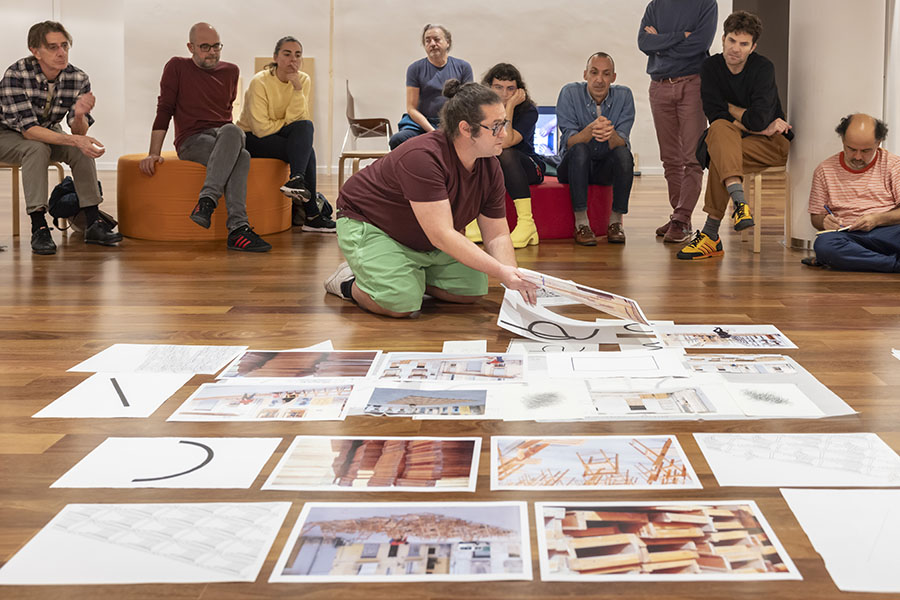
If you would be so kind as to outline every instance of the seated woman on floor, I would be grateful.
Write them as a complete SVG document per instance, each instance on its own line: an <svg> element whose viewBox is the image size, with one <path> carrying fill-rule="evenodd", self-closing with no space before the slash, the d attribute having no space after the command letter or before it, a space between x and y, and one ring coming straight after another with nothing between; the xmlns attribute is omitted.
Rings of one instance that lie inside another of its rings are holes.
<svg viewBox="0 0 900 600"><path fill-rule="evenodd" d="M518 221L510 235L514 248L523 248L529 245L537 245L539 241L537 230L532 215L529 185L539 184L544 180L545 165L540 156L535 153L533 142L538 115L537 107L530 97L519 70L510 63L498 63L484 75L482 83L496 92L505 106L508 124L501 154L499 158L504 177L506 190L515 204ZM480 242L482 238L475 220L467 226L466 234L472 241Z"/></svg>
<svg viewBox="0 0 900 600"><path fill-rule="evenodd" d="M338 244L346 260L325 283L325 291L352 301L372 313L402 318L418 313L425 293L441 302L472 303L488 292L488 275L498 278L506 288L518 291L533 305L537 288L525 280L517 267L505 215L505 194L500 166L494 157L500 154L506 133L505 109L496 93L480 84L449 80L443 91L449 99L441 111L440 129L416 137L353 176L343 185L337 201ZM467 223L476 217L484 237L483 251L461 234Z"/></svg>
<svg viewBox="0 0 900 600"><path fill-rule="evenodd" d="M406 111L398 125L398 131L390 138L389 145L392 150L410 138L432 131L440 124L440 111L446 100L442 94L443 85L452 78L464 83L474 80L469 62L449 56L449 51L452 45L452 35L442 24L427 24L423 30L421 39L426 52L426 57L411 64L407 69L406 82Z"/></svg>
<svg viewBox="0 0 900 600"><path fill-rule="evenodd" d="M253 77L247 89L240 118L236 124L246 133L246 149L253 158L273 158L282 160L290 164L290 179L279 189L294 200L294 225L302 224L303 231L335 232L335 222L327 215L322 213L317 202L316 183L316 161L313 146L314 129L309 110L310 77L302 71L302 46L296 38L287 35L276 42L273 61Z"/></svg>

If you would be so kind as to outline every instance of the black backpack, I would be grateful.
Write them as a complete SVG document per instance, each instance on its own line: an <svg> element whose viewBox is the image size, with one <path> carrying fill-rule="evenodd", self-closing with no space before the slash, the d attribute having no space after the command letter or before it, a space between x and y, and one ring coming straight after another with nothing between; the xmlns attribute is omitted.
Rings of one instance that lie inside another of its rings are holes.
<svg viewBox="0 0 900 600"><path fill-rule="evenodd" d="M71 227L77 231L83 231L87 227L82 214L75 188L74 182L71 176L66 176L62 182L55 186L49 198L49 212L53 220L53 226L62 231L68 228L59 226L59 219L66 219ZM111 229L117 226L117 222L112 216L100 210L100 217ZM102 198L102 185L98 180L98 186Z"/></svg>

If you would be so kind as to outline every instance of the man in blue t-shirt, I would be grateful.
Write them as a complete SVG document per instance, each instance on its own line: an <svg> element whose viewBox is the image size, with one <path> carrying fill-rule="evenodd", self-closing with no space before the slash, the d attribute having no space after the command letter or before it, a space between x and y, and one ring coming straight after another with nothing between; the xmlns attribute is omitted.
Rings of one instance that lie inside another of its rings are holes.
<svg viewBox="0 0 900 600"><path fill-rule="evenodd" d="M629 87L613 85L616 78L615 65L611 56L603 52L598 52L589 57L583 77L585 81L566 84L560 92L556 107L560 138L560 150L562 161L558 169L559 182L568 183L575 219L574 241L579 245L595 246L597 241L588 221L587 212L588 185L592 184L613 185L613 202L607 234L608 243L626 243L622 221L623 215L627 213L633 178L634 164L629 138L635 115L633 95Z"/></svg>

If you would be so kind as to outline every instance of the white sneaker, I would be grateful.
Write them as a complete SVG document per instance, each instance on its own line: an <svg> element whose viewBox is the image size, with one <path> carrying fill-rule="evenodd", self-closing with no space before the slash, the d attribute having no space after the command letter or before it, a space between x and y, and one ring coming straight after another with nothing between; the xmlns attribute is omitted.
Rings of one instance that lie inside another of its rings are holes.
<svg viewBox="0 0 900 600"><path fill-rule="evenodd" d="M337 269L329 278L325 280L324 285L326 292L342 298L345 298L341 290L341 284L354 278L354 274L346 261L339 265Z"/></svg>

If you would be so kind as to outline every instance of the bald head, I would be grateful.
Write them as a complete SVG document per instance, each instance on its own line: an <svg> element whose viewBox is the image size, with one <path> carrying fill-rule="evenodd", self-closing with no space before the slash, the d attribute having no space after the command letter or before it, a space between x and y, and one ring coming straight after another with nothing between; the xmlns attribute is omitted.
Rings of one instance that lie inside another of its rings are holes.
<svg viewBox="0 0 900 600"><path fill-rule="evenodd" d="M187 45L188 49L192 54L192 59L197 66L203 69L210 70L216 67L218 63L222 46L216 29L209 24L204 22L193 24L189 32L189 41Z"/></svg>
<svg viewBox="0 0 900 600"><path fill-rule="evenodd" d="M843 155L844 161L850 168L858 170L864 169L875 159L878 147L887 135L887 126L881 121L867 114L858 113L849 115L841 120L835 131L841 136L843 145Z"/></svg>
<svg viewBox="0 0 900 600"><path fill-rule="evenodd" d="M193 44L200 43L198 39L198 34L202 37L211 34L215 36L218 40L218 33L212 25L204 22L199 22L192 26L189 31L189 42Z"/></svg>

